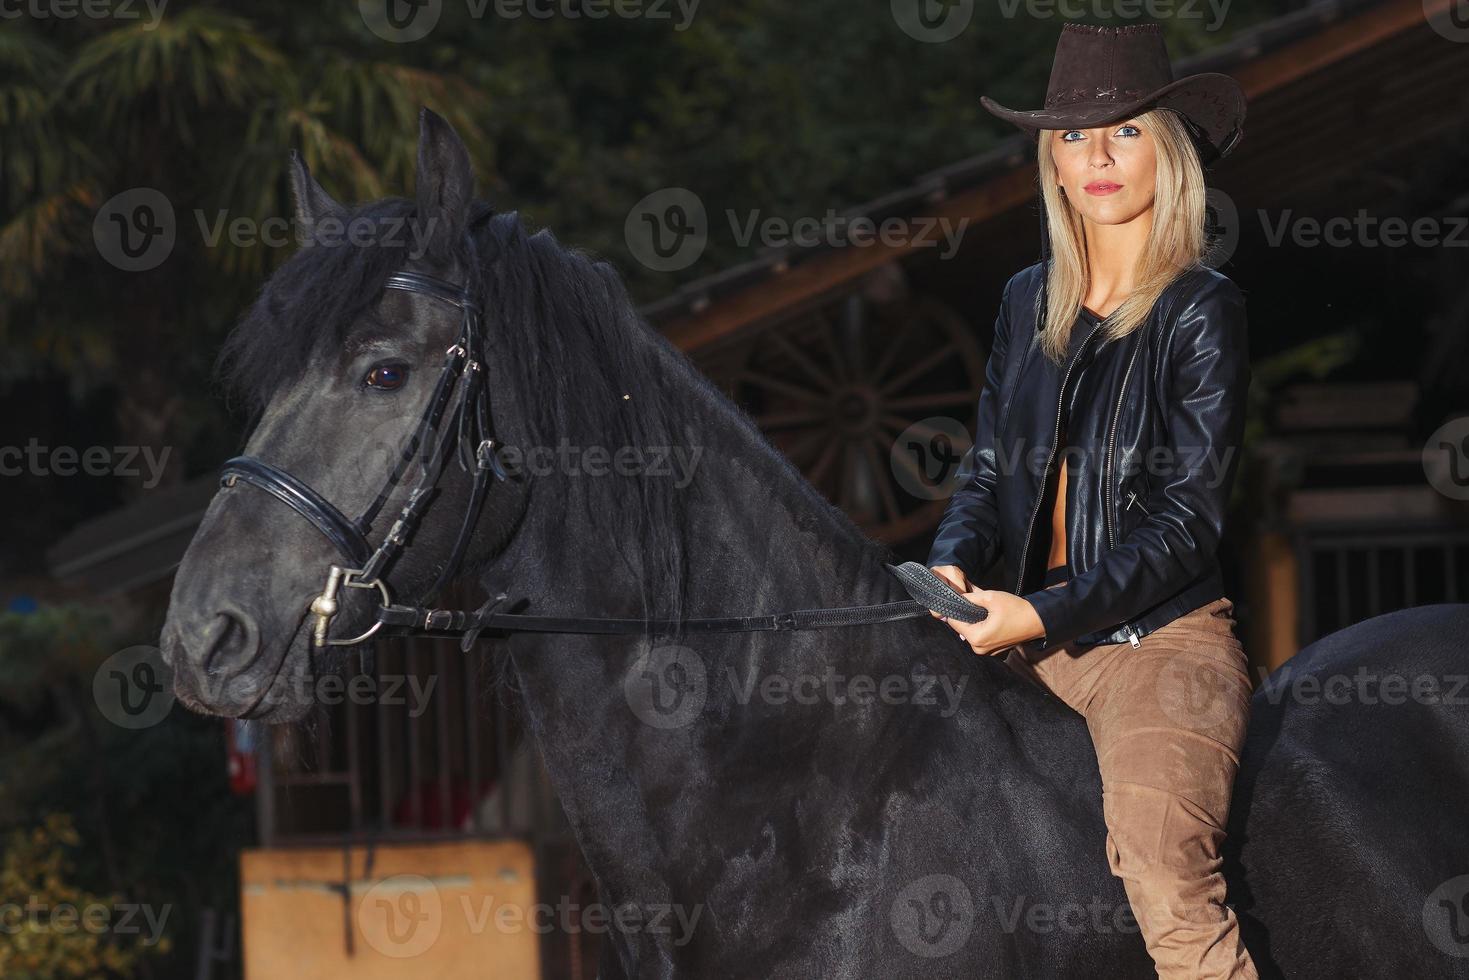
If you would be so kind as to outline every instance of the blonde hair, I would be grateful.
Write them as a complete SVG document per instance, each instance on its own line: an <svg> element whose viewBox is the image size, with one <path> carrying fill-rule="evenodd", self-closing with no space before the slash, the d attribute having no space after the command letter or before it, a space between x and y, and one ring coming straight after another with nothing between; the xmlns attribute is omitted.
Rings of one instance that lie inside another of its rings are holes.
<svg viewBox="0 0 1469 980"><path fill-rule="evenodd" d="M1153 108L1137 116L1139 127L1153 138L1156 158L1156 189L1152 229L1137 261L1134 292L1102 322L1102 341L1120 339L1142 325L1163 290L1179 276L1202 263L1208 246L1204 230L1206 189L1201 164L1189 134L1174 110ZM1040 181L1053 260L1048 274L1045 319L1041 335L1041 349L1057 364L1064 362L1072 329L1084 303L1088 287L1086 243L1081 216L1061 191L1051 150L1051 130L1041 130L1037 156Z"/></svg>

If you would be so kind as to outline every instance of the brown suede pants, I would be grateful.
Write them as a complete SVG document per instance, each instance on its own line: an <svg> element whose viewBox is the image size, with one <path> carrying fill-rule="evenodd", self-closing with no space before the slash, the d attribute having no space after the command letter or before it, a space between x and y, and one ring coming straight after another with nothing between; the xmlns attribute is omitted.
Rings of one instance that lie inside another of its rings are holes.
<svg viewBox="0 0 1469 980"><path fill-rule="evenodd" d="M1048 689L1085 718L1095 746L1101 772L1107 860L1112 873L1121 878L1135 918L1161 979L1257 978L1256 969L1242 941L1235 912L1224 904L1226 885L1222 872L1221 846L1250 705L1251 686L1243 647L1234 632L1233 603L1223 596L1140 638L1138 649L1127 642L1083 647L1068 643L1043 652L1028 645L1012 647L1003 657L1008 665Z"/></svg>

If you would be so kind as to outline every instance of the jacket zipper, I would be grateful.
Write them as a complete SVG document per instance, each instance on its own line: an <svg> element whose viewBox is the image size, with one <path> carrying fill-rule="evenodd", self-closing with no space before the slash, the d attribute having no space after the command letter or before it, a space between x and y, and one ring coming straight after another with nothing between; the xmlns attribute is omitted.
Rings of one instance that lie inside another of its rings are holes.
<svg viewBox="0 0 1469 980"><path fill-rule="evenodd" d="M1100 327L1100 322L1092 330L1083 341L1076 354L1067 366L1058 394L1052 444L1043 471L1041 489L1034 504L1020 558L1015 589L1016 596L1022 594L1026 562L1036 517L1045 494L1045 481L1048 477L1051 462L1054 458L1057 448L1055 444L1059 440L1060 416L1067 385L1073 369L1084 353L1087 345Z"/></svg>
<svg viewBox="0 0 1469 980"><path fill-rule="evenodd" d="M1112 470L1118 428L1123 401L1128 383L1139 352L1142 346L1142 339L1139 338L1122 379L1112 420L1104 469L1103 491L1104 497L1103 515L1108 537L1109 549L1115 548L1115 532L1110 518ZM1132 623L1123 623L1123 630L1134 648L1140 647L1139 635ZM1137 494L1129 493L1128 508Z"/></svg>

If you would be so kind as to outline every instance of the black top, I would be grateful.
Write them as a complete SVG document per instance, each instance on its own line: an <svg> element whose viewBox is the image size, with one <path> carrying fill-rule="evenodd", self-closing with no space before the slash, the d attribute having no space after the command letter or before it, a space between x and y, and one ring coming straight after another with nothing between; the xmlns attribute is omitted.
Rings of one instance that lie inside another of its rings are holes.
<svg viewBox="0 0 1469 980"><path fill-rule="evenodd" d="M1076 409L1075 395L1080 386L1076 379L1083 372L1095 349L1094 345L1089 347L1083 358L1072 370L1061 403L1057 447L1044 484L1041 511L1044 526L1037 538L1037 549L1043 562L1048 559L1052 541L1051 522L1059 486L1059 467L1076 453L1068 440L1068 425L1071 414ZM1065 363L1069 364L1084 340L1103 319L1083 305L1072 329ZM1065 564L1046 569L1041 588L1046 587L1067 577L1070 569Z"/></svg>

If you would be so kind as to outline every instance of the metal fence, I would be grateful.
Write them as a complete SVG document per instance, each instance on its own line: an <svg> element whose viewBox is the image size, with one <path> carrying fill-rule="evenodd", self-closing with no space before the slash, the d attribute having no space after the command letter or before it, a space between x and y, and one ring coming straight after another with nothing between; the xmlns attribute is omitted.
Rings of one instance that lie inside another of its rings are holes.
<svg viewBox="0 0 1469 980"><path fill-rule="evenodd" d="M1299 640L1302 647L1336 630L1390 611L1426 604L1464 601L1469 595L1459 578L1461 570L1469 569L1469 528L1435 526L1413 529L1399 525L1376 527L1351 526L1320 526L1296 531L1296 546L1301 589Z"/></svg>
<svg viewBox="0 0 1469 980"><path fill-rule="evenodd" d="M355 656L350 659L340 683L321 681L313 714L298 724L277 727L258 740L256 804L259 841L264 847L353 846L450 840L518 838L529 843L535 856L538 895L588 905L597 900L595 885L547 778L533 738L524 729L515 699L496 675L499 641L483 641L468 655L452 643L425 639L399 639L378 642L371 671L363 673ZM558 926L542 936L543 977L579 979L594 976L598 937L582 931L564 932Z"/></svg>

